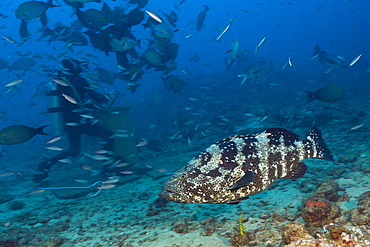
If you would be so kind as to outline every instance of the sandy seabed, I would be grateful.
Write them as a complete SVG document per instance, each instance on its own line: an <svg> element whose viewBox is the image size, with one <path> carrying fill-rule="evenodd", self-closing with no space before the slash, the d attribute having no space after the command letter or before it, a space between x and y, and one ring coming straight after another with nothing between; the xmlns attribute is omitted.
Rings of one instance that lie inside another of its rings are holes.
<svg viewBox="0 0 370 247"><path fill-rule="evenodd" d="M337 161L331 162L316 160L307 160L308 171L303 178L294 180L279 180L267 190L235 205L182 204L163 200L158 197L161 186L169 177L157 171L160 167L172 172L185 165L197 152L184 150L176 153L166 153L143 161L141 165L149 165L155 169L146 174L122 176L114 188L103 190L95 197L89 197L96 192L96 188L83 190L47 190L41 193L29 194L39 186L28 179L33 170L24 168L21 175L0 178L1 193L0 198L0 246L74 246L79 247L120 246L169 247L198 247L210 246L215 247L238 246L369 246L369 224L360 224L370 221L369 205L358 214L354 213L359 207L359 198L370 191L370 152L365 145L356 144L356 138L348 143L348 148L335 144L340 141L336 136L330 136L328 143ZM320 227L306 227L302 215L305 199L314 193L319 186L328 182L338 185L338 200L334 203L339 207L340 215L332 221L352 238L356 235L350 229L355 228L360 229L363 236L357 236L358 243L342 240L336 241L326 229L328 222L323 222ZM102 179L101 175L91 176L91 172L81 169L79 165L61 164L52 169L48 186L86 186ZM283 234L295 232L286 227L291 224L302 227L306 238L295 242ZM3 157L8 167L22 160L7 160ZM240 232L240 220L243 220L244 236ZM77 179L87 180L85 185L75 181ZM84 164L84 159L78 158L75 163ZM345 139L346 132L341 138Z"/></svg>

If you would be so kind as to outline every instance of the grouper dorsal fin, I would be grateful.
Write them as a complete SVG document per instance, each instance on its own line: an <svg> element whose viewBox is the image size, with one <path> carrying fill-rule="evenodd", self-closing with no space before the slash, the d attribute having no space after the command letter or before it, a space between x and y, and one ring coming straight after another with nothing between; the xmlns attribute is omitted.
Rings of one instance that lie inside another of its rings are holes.
<svg viewBox="0 0 370 247"><path fill-rule="evenodd" d="M233 190L238 189L247 185L252 182L253 182L254 178L254 173L252 171L248 171L245 175L228 188L228 189Z"/></svg>
<svg viewBox="0 0 370 247"><path fill-rule="evenodd" d="M307 167L304 162L299 162L298 165L294 166L288 173L285 177L281 177L284 179L295 179L303 177L307 169Z"/></svg>

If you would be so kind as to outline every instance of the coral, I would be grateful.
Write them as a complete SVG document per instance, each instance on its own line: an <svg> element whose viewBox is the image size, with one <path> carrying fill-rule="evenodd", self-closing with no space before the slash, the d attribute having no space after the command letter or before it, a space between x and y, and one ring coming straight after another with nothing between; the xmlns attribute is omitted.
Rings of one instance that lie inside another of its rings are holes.
<svg viewBox="0 0 370 247"><path fill-rule="evenodd" d="M303 200L303 204L301 208L301 213L307 227L320 227L334 221L334 219L340 216L339 208L335 203L328 200L322 197L316 195L312 195Z"/></svg>
<svg viewBox="0 0 370 247"><path fill-rule="evenodd" d="M258 246L261 246L261 243L263 243L263 246L269 247L273 247L277 245L275 244L278 243L282 242L282 236L280 232L275 230L274 229L274 228L267 229L263 227L262 228L255 230L255 240L249 243L252 245L254 244Z"/></svg>
<svg viewBox="0 0 370 247"><path fill-rule="evenodd" d="M327 208L328 206L328 204L326 202L322 201L310 201L306 202L305 206L310 207L322 207Z"/></svg>
<svg viewBox="0 0 370 247"><path fill-rule="evenodd" d="M359 198L358 203L358 207L354 208L355 209L350 210L350 220L357 224L358 225L370 225L370 191L363 193Z"/></svg>
<svg viewBox="0 0 370 247"><path fill-rule="evenodd" d="M338 226L334 224L330 224L326 227L325 227L329 232L331 238L335 240L341 240L342 238L343 233L350 234L350 231L349 231L345 228L341 226Z"/></svg>
<svg viewBox="0 0 370 247"><path fill-rule="evenodd" d="M333 181L329 180L327 180L327 181L321 184L316 190L315 194L328 200L332 202L337 202L339 197L338 194L339 187L338 184Z"/></svg>
<svg viewBox="0 0 370 247"><path fill-rule="evenodd" d="M302 240L298 240L288 245L284 245L284 247L333 247L333 245L327 241L325 240L307 239L300 239Z"/></svg>
<svg viewBox="0 0 370 247"><path fill-rule="evenodd" d="M288 245L284 245L284 247L366 247L370 246L370 241L366 240L368 237L368 233L363 231L358 228L354 228L348 229L344 227L334 223L330 223L329 225L325 225L322 234L317 234L318 239L313 239L313 237L307 238L298 239L293 242L289 243Z"/></svg>
<svg viewBox="0 0 370 247"><path fill-rule="evenodd" d="M337 224L332 223L324 227L324 233L327 239L331 239L335 246L340 247L347 247L347 246L351 247L355 246L356 247L361 247L370 246L370 241L366 240L369 238L369 233L360 229L361 228L353 227L349 229Z"/></svg>
<svg viewBox="0 0 370 247"><path fill-rule="evenodd" d="M238 247L247 246L252 246L256 245L255 243L251 243L255 238L255 236L253 232L245 232L244 236L243 234L242 236L239 232L236 232L231 235L231 237L230 242L232 246Z"/></svg>
<svg viewBox="0 0 370 247"><path fill-rule="evenodd" d="M300 208L301 214L304 220L307 227L320 227L335 221L333 220L340 216L340 211L338 205L334 202L337 202L339 198L338 193L339 187L334 181L328 180L320 185L313 194L304 199L302 203L302 207Z"/></svg>
<svg viewBox="0 0 370 247"><path fill-rule="evenodd" d="M283 244L289 244L298 240L303 239L314 239L306 230L303 225L296 223L291 223L283 226L282 231L283 240Z"/></svg>

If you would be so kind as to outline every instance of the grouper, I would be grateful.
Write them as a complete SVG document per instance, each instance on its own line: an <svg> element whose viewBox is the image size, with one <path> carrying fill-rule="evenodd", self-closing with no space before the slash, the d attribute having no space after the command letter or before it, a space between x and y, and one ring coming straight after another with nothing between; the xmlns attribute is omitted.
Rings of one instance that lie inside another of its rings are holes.
<svg viewBox="0 0 370 247"><path fill-rule="evenodd" d="M238 135L229 137L218 142L212 145L193 159L184 167L178 171L163 185L163 190L158 194L163 198L177 202L190 203L205 203L212 204L231 203L236 203L249 197L265 190L278 179L294 179L302 177L305 173L308 167L301 161L308 158L324 159L332 161L333 157L325 144L320 132L317 127L313 126L307 138L302 141L298 135L286 129L280 128L271 128L261 133L248 135Z"/></svg>

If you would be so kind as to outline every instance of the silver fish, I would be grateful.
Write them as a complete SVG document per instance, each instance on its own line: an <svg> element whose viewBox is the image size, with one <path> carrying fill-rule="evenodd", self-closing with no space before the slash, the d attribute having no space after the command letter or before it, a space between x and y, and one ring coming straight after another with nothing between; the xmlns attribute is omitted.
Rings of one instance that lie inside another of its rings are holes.
<svg viewBox="0 0 370 247"><path fill-rule="evenodd" d="M231 64L235 61L238 56L239 51L240 47L240 43L239 39L237 39L233 41L231 51L230 49L231 54L230 52L230 58L227 62L227 70L229 70L231 66Z"/></svg>
<svg viewBox="0 0 370 247"><path fill-rule="evenodd" d="M248 79L259 78L271 72L273 67L273 66L272 62L268 63L267 63L263 61L262 62L258 62L247 66L245 70L243 70L241 74L237 75L238 77L242 77L243 79L241 84L243 85L243 84L248 77Z"/></svg>

